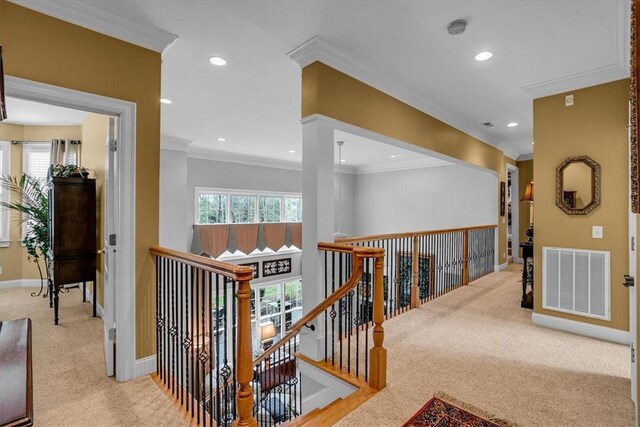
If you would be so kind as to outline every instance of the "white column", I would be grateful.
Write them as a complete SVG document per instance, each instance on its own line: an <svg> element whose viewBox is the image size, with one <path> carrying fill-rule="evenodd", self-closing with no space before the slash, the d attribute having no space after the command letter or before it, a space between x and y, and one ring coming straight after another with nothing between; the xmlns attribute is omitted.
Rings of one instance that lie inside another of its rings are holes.
<svg viewBox="0 0 640 427"><path fill-rule="evenodd" d="M333 242L334 230L334 128L319 118L313 118L303 123L302 179L303 183L302 272L303 282L302 292L303 300L303 314L307 313L319 304L324 299L323 260L323 254L317 250L317 242ZM301 352L317 361L324 356L324 322L314 322L316 328L313 332L306 328L301 335Z"/></svg>

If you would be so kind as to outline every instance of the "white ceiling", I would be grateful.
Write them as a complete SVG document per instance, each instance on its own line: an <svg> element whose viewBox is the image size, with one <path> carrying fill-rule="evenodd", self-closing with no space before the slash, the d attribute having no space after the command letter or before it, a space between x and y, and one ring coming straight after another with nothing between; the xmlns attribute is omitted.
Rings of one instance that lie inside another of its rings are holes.
<svg viewBox="0 0 640 427"><path fill-rule="evenodd" d="M532 94L538 96L618 79L628 75L628 0L578 1L269 1L201 1L99 0L75 1L63 0L54 2L58 17L80 6L122 26L166 31L180 37L163 56L162 95L174 103L162 106L162 135L192 141L192 147L271 159L300 161L301 143L300 106L300 69L286 54L316 35L342 53L379 87L386 87L400 98L514 155L532 152ZM469 21L467 31L459 36L447 35L446 24L459 17ZM475 53L490 49L495 56L482 64L473 60ZM214 68L206 59L213 55L223 56L229 65ZM19 0L15 2L42 9L44 2ZM521 124L513 129L505 126L512 120ZM491 122L496 126L485 128L483 122Z"/></svg>
<svg viewBox="0 0 640 427"><path fill-rule="evenodd" d="M88 113L83 111L71 109L30 101L10 97L6 97L6 104L8 119L2 123L22 125L41 126L57 126L70 125L68 126L82 125Z"/></svg>

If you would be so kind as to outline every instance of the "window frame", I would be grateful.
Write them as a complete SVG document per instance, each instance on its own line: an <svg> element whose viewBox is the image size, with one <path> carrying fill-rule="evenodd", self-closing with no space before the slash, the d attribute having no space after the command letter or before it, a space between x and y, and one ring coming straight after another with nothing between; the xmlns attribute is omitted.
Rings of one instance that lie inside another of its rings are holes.
<svg viewBox="0 0 640 427"><path fill-rule="evenodd" d="M280 219L279 223L290 222L299 222L297 221L285 221L286 217L285 212L285 200L289 198L296 198L302 200L302 193L260 191L256 191L203 187L196 186L194 200L194 224L199 225L232 224L256 224L260 223L260 197L267 197L280 198ZM200 223L199 197L204 194L213 195L222 195L226 196L226 201L225 222L211 223ZM232 222L231 215L231 200L233 196L252 196L255 200L255 210L252 222ZM263 222L267 224L271 222Z"/></svg>
<svg viewBox="0 0 640 427"><path fill-rule="evenodd" d="M31 165L30 162L30 153L37 152L46 152L49 157L48 163L51 164L51 143L22 142L22 174L29 174ZM22 222L22 240L23 242L27 235L27 222ZM45 185L47 179L46 175L42 180L42 184ZM24 246L24 243L21 244Z"/></svg>
<svg viewBox="0 0 640 427"><path fill-rule="evenodd" d="M0 209L0 247L9 247L11 242L10 235L10 220L11 212L7 209ZM6 176L11 175L11 143L8 141L0 141L0 151L2 154L2 158L0 162L0 175ZM9 202L10 198L10 193L6 190L0 189L0 201Z"/></svg>

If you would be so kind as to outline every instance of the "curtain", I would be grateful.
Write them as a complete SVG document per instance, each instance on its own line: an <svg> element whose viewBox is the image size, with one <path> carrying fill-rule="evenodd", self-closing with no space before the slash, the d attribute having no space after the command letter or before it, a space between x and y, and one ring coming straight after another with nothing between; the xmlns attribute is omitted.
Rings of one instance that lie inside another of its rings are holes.
<svg viewBox="0 0 640 427"><path fill-rule="evenodd" d="M81 166L81 140L75 140L53 139L51 145L50 161L52 165L58 165L56 164Z"/></svg>

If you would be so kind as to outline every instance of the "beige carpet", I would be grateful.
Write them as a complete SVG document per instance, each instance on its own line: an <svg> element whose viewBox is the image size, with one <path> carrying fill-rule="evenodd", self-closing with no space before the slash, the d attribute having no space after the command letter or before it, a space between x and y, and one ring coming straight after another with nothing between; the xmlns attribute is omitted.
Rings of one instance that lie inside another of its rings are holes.
<svg viewBox="0 0 640 427"><path fill-rule="evenodd" d="M29 297L32 289L14 289L0 291L0 320L28 317L32 319L33 327L34 418L36 426L180 426L187 425L165 395L148 376L122 384L105 376L102 324L101 318L91 318L91 304L82 302L81 292L77 289L71 290L69 294L61 294L60 325L53 326L53 310L49 309L47 300Z"/></svg>
<svg viewBox="0 0 640 427"><path fill-rule="evenodd" d="M634 405L630 399L630 364L628 347L533 326L530 321L531 311L519 308L520 292L518 265L514 265L507 271L493 274L389 321L385 322L385 346L388 350L388 386L341 421L338 426L400 426L417 411L439 390L486 411L526 426L594 426L613 427L632 426Z"/></svg>

